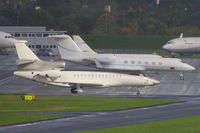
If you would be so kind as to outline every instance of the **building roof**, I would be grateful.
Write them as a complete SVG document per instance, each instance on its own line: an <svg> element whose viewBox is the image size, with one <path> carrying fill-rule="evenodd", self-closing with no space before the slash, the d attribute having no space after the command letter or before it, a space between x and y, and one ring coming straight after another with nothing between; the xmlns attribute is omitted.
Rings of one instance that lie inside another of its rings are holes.
<svg viewBox="0 0 200 133"><path fill-rule="evenodd" d="M53 33L65 33L68 31L55 31L52 29L48 31L47 32L46 27L39 27L25 26L0 26L0 31L2 31L10 33L20 32L21 33L27 32L32 33L46 33L44 32L48 33L50 32Z"/></svg>

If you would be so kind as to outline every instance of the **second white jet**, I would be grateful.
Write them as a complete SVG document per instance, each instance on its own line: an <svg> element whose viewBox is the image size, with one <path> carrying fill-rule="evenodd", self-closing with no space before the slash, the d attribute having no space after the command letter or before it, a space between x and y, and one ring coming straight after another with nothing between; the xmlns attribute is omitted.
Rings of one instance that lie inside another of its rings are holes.
<svg viewBox="0 0 200 133"><path fill-rule="evenodd" d="M160 56L154 55L150 55L144 54L146 55L124 54L99 54L84 46L84 49L80 44L78 48L77 44L71 39L71 37L67 35L55 35L50 37L54 38L57 43L58 48L62 59L85 65L89 65L89 66L93 65L98 68L107 69L121 70L138 71L176 71L180 72L180 79L183 79L183 75L182 72L195 70L195 68L189 64L183 63L181 59L171 58L164 58Z"/></svg>

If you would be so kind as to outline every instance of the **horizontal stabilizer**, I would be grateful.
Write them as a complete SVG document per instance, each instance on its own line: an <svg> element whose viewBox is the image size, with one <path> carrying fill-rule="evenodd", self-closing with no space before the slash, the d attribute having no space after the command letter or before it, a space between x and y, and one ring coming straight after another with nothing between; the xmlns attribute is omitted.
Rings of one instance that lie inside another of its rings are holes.
<svg viewBox="0 0 200 133"><path fill-rule="evenodd" d="M30 64L36 61L32 60L17 60L17 64L20 65L26 64Z"/></svg>

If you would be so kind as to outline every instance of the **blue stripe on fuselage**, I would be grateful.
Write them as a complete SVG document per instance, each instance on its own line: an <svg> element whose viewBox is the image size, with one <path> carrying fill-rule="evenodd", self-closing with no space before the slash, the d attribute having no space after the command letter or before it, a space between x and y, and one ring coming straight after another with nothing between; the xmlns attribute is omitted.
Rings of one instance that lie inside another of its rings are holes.
<svg viewBox="0 0 200 133"><path fill-rule="evenodd" d="M74 52L78 52L78 51L66 48L61 45L60 45L56 43L55 45L56 45L61 48L68 51Z"/></svg>

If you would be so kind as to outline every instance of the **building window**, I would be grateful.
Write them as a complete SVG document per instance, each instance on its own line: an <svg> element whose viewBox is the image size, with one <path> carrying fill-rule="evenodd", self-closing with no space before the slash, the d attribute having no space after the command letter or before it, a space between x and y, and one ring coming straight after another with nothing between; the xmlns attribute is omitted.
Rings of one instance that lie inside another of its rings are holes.
<svg viewBox="0 0 200 133"><path fill-rule="evenodd" d="M20 37L20 34L19 33L15 33L14 36L16 37Z"/></svg>
<svg viewBox="0 0 200 133"><path fill-rule="evenodd" d="M22 36L23 37L27 37L27 34L23 33Z"/></svg>
<svg viewBox="0 0 200 133"><path fill-rule="evenodd" d="M41 48L41 45L36 45L36 48Z"/></svg>
<svg viewBox="0 0 200 133"><path fill-rule="evenodd" d="M57 48L57 46L55 45L53 45L53 48Z"/></svg>
<svg viewBox="0 0 200 133"><path fill-rule="evenodd" d="M35 45L32 45L32 48L35 48Z"/></svg>
<svg viewBox="0 0 200 133"><path fill-rule="evenodd" d="M43 34L44 37L46 37L50 35L46 33L47 34Z"/></svg>
<svg viewBox="0 0 200 133"><path fill-rule="evenodd" d="M42 37L42 34L36 34L36 37Z"/></svg>

